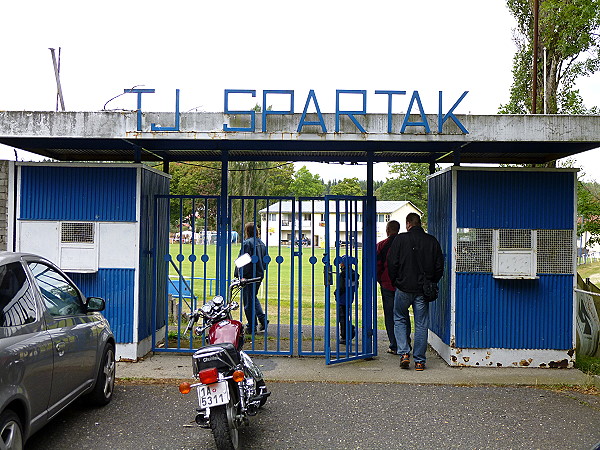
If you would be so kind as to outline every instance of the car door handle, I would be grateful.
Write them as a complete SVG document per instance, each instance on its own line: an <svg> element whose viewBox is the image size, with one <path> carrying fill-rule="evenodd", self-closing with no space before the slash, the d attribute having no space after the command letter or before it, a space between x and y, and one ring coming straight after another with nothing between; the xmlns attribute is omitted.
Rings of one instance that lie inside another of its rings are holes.
<svg viewBox="0 0 600 450"><path fill-rule="evenodd" d="M58 355L59 356L63 356L65 352L65 344L64 342L60 342L55 345Z"/></svg>

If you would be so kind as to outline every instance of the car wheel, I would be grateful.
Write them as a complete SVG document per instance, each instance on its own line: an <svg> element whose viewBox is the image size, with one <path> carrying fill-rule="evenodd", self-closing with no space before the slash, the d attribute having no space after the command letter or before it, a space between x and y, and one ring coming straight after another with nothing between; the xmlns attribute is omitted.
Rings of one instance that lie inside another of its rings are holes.
<svg viewBox="0 0 600 450"><path fill-rule="evenodd" d="M114 348L114 344L107 344L104 351L97 377L94 389L90 394L90 399L92 403L99 406L103 406L107 404L111 401L113 395L115 378L115 370L116 366Z"/></svg>
<svg viewBox="0 0 600 450"><path fill-rule="evenodd" d="M23 446L23 433L20 418L11 410L5 410L0 416L0 448L10 450L22 450Z"/></svg>

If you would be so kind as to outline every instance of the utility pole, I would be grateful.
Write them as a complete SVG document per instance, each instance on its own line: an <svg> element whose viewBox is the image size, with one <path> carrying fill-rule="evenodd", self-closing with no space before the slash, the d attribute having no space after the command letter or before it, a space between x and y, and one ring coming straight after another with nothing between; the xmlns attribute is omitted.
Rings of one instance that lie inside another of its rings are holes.
<svg viewBox="0 0 600 450"><path fill-rule="evenodd" d="M533 0L533 14L534 18L533 35L533 62L532 95L532 114L536 114L537 92L537 70L538 66L537 62L538 54L538 41L539 9L539 0Z"/></svg>
<svg viewBox="0 0 600 450"><path fill-rule="evenodd" d="M65 111L65 107L64 102L60 80L60 46L59 49L59 55L58 62L56 57L54 48L48 48L51 52L53 63L55 75L57 86L57 98L60 102L61 107L62 111ZM56 110L58 111L58 102L57 100Z"/></svg>

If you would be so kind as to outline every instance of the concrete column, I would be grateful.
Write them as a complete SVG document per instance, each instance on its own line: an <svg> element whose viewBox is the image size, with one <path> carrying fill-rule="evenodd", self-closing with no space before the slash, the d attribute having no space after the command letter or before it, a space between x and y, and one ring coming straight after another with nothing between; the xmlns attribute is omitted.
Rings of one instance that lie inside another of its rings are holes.
<svg viewBox="0 0 600 450"><path fill-rule="evenodd" d="M9 161L5 160L0 160L0 250L7 250L8 234L8 216L9 202L8 195L9 173Z"/></svg>

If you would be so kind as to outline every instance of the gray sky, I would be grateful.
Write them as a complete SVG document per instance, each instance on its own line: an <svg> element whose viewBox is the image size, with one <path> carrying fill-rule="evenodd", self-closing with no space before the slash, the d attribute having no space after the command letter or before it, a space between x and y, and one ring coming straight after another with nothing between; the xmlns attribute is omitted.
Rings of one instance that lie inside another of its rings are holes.
<svg viewBox="0 0 600 450"><path fill-rule="evenodd" d="M508 101L513 53L517 50L512 39L514 23L503 0L337 1L195 1L186 0L175 2L129 0L94 2L33 0L3 3L0 23L5 39L0 77L0 110L55 110L56 88L49 47L62 48L61 79L67 111L100 111L108 100L134 85L157 90L155 94L144 95L144 111L174 111L175 89L181 89L180 110L223 111L223 89L257 89L257 98L244 101L261 103L262 89L294 89L296 113L302 111L309 89L315 90L322 112L335 112L335 89L364 89L368 91L367 112L386 112L386 96L373 94L374 89L419 91L426 113L437 113L437 96L440 89L451 105L465 89L469 91L456 113L495 114L499 105ZM364 167L308 165L309 169L326 179L352 176L365 177ZM600 73L577 84L587 106L600 106ZM600 181L600 149L578 159L590 177ZM136 109L136 97L129 93L109 102L106 109ZM394 112L406 112L410 95L394 103ZM386 179L386 164L376 164L376 178ZM12 148L0 149L0 158L14 159Z"/></svg>

